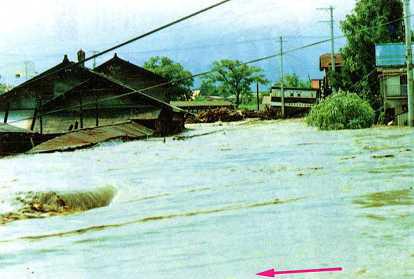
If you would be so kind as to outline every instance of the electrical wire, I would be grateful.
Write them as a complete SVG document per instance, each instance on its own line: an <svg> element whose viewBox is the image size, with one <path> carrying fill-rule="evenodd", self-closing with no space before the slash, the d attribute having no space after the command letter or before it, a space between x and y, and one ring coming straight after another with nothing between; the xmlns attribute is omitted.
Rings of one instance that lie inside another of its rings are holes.
<svg viewBox="0 0 414 279"><path fill-rule="evenodd" d="M201 77L216 72L213 70L211 70L192 75L193 76L169 81L138 90L133 90L130 92L98 100L98 102L91 102L83 104L83 106L94 105L98 103L114 100L126 97L131 95L138 94L165 104L170 105L144 93L145 92L157 88L162 87L190 79ZM287 54L308 48L318 45L330 42L333 39L326 39L322 40L296 48L290 49L281 53L278 53L255 59L241 63L241 65L246 65L253 64L271 59ZM55 113L66 111L66 110L80 108L80 104L75 106L67 107L47 112L40 115L43 116ZM385 26L401 21L406 17L403 17L398 19L382 24L372 27L363 28L362 31L368 31L372 29L377 28L381 26ZM31 118L23 118L25 119L16 120L8 123L14 123L26 120L33 119ZM333 38L335 40L347 37L344 34ZM413 13L412 15L408 15L408 17L413 17L414 15Z"/></svg>
<svg viewBox="0 0 414 279"><path fill-rule="evenodd" d="M211 10L233 0L224 0L217 3L185 16L178 19L174 21L154 29L143 34L111 47L96 54L75 63L61 68L48 74L41 77L44 78L66 69L71 68L92 60L122 47L161 31L177 24L185 21L196 16ZM34 78L22 84L26 85L32 83L40 79L38 78ZM18 88L22 85L18 85L18 86L14 88Z"/></svg>

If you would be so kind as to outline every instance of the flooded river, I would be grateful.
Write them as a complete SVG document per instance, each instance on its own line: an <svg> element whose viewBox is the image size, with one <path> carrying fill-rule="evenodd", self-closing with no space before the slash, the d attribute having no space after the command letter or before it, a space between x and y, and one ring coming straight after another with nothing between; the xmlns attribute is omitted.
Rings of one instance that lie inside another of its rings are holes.
<svg viewBox="0 0 414 279"><path fill-rule="evenodd" d="M344 267L344 272L278 277L288 278L414 278L414 132L407 128L379 128L355 131L323 132L307 127L299 120L292 121L248 122L219 125L192 125L184 137L122 143L108 143L92 149L75 152L5 158L0 160L0 213L3 217L0 227L0 278L142 278L161 279L178 278L207 279L257 278L255 273L274 267L280 270L333 267Z"/></svg>

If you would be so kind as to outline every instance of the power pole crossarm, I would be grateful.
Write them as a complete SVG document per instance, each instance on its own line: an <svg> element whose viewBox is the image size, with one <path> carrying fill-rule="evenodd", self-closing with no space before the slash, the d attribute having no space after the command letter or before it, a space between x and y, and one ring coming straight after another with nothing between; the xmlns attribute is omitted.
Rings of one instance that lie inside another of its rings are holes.
<svg viewBox="0 0 414 279"><path fill-rule="evenodd" d="M404 0L405 32L406 44L406 48L407 80L407 84L408 106L408 122L409 126L414 127L414 106L413 83L412 60L413 56L412 49L412 41L410 11L410 0Z"/></svg>

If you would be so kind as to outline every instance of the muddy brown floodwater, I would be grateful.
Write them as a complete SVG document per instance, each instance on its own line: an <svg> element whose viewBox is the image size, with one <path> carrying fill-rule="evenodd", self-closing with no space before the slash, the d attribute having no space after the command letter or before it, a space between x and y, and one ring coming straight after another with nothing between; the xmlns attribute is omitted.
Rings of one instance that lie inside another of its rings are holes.
<svg viewBox="0 0 414 279"><path fill-rule="evenodd" d="M237 123L189 125L190 130L178 137L161 140L154 139L126 143L112 142L84 151L38 155L24 155L0 159L0 278L201 278L255 278L256 273L272 267L282 270L343 266L344 271L339 273L298 276L294 278L414 278L414 158L414 130L407 128L379 127L367 130L322 132L308 127L300 120L278 121L250 121Z"/></svg>

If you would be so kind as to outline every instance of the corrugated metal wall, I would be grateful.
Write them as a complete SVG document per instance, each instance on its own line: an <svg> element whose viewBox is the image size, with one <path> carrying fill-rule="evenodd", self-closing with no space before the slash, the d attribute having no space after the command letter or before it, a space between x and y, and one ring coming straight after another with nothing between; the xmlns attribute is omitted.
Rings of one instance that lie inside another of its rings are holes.
<svg viewBox="0 0 414 279"><path fill-rule="evenodd" d="M377 44L376 47L376 66L382 67L393 66L404 66L405 64L406 50L405 44L401 43L390 43L388 44Z"/></svg>

